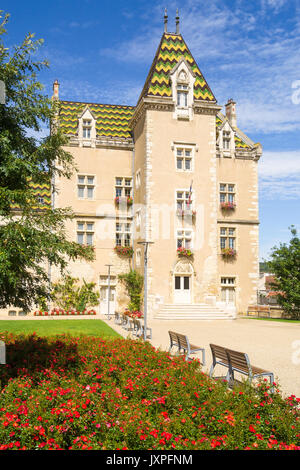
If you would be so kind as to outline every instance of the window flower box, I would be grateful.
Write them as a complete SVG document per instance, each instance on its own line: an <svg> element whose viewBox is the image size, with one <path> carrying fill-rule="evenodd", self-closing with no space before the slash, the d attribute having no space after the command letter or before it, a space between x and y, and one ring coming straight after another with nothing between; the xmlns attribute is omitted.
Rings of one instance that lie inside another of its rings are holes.
<svg viewBox="0 0 300 470"><path fill-rule="evenodd" d="M181 209L177 209L177 211L176 212L179 217L195 217L196 215L196 211L191 209L184 209L186 210Z"/></svg>
<svg viewBox="0 0 300 470"><path fill-rule="evenodd" d="M124 313L124 315L128 316L129 318L138 319L143 318L143 313L140 311L132 311L126 310Z"/></svg>
<svg viewBox="0 0 300 470"><path fill-rule="evenodd" d="M130 196L124 197L119 196L115 197L115 204L118 205L124 205L131 206L133 203L133 198Z"/></svg>
<svg viewBox="0 0 300 470"><path fill-rule="evenodd" d="M220 205L220 207L222 211L226 211L231 212L229 211L234 211L236 207L236 204L232 202L221 202Z"/></svg>
<svg viewBox="0 0 300 470"><path fill-rule="evenodd" d="M236 250L231 248L225 248L221 250L221 254L224 259L235 259L237 254Z"/></svg>
<svg viewBox="0 0 300 470"><path fill-rule="evenodd" d="M118 255L127 257L131 257L133 254L133 248L129 246L121 246L117 245L116 247L115 245L115 251Z"/></svg>
<svg viewBox="0 0 300 470"><path fill-rule="evenodd" d="M177 252L178 256L182 256L187 257L189 258L193 256L193 252L189 249L188 249L181 247L179 248L177 248Z"/></svg>

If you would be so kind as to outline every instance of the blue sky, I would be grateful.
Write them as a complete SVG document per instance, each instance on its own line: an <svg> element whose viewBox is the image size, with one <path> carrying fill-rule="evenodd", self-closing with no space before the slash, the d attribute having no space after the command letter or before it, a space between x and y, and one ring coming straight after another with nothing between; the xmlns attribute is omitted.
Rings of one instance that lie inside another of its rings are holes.
<svg viewBox="0 0 300 470"><path fill-rule="evenodd" d="M176 6L180 8L181 32L220 105L224 105L228 98L234 98L237 103L238 125L253 140L262 144L264 153L259 165L260 195L260 258L266 258L271 247L290 238L289 225L294 224L300 232L299 214L300 210L300 0L209 0L181 0L180 5L170 1L118 0L113 1L103 0L54 0L50 2L14 0L2 0L1 8L11 14L7 38L9 45L19 43L27 32L34 32L37 38L43 38L45 42L38 55L49 60L51 69L41 72L40 79L45 86L45 93L52 94L52 83L57 78L60 83L60 95L61 99L135 105L147 74L163 31L163 10L167 6L169 17L169 31L175 31Z"/></svg>

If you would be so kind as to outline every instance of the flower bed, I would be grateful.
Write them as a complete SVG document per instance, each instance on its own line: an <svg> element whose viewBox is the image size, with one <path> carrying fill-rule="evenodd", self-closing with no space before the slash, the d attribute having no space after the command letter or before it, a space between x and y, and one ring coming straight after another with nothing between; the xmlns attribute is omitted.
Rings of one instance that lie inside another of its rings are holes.
<svg viewBox="0 0 300 470"><path fill-rule="evenodd" d="M193 256L193 252L191 250L181 247L179 248L177 248L177 252L178 256L191 257Z"/></svg>
<svg viewBox="0 0 300 470"><path fill-rule="evenodd" d="M51 312L39 310L34 312L34 316L68 316L89 315L96 315L96 311L93 309L86 310L88 309L86 309L82 311L78 311L74 309L69 310L65 310L61 308L55 308L50 311Z"/></svg>
<svg viewBox="0 0 300 470"><path fill-rule="evenodd" d="M128 450L227 449L300 449L299 434L299 411L296 407L300 400L293 396L283 400L278 391L271 395L267 381L255 388L228 390L224 383L211 379L202 372L198 361L187 362L181 357L171 357L165 352L157 350L148 342L119 339L111 341L85 336L74 338L63 335L55 337L41 338L35 335L29 336L6 333L0 335L7 345L7 365L0 366L0 389L1 397L0 420L0 449L79 449Z"/></svg>
<svg viewBox="0 0 300 470"><path fill-rule="evenodd" d="M133 249L132 247L120 246L116 246L115 249L116 253L121 256L130 257L133 255Z"/></svg>
<svg viewBox="0 0 300 470"><path fill-rule="evenodd" d="M156 350L149 343L121 339L110 341L86 336L75 338L64 336L46 338L18 336L6 333L0 336L7 344L7 365L0 368L1 399L0 418L0 449L158 449L162 450L187 449L300 449L299 434L299 412L296 407L300 400L293 396L285 401L278 392L271 394L266 381L256 388L229 391L223 383L212 380L202 372L198 361L186 362L181 357L171 357L165 352Z"/></svg>

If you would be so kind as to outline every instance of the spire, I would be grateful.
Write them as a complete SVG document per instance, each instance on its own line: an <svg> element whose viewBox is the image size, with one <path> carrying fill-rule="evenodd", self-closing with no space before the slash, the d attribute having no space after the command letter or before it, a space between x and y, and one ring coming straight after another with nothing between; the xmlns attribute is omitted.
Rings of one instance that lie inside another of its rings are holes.
<svg viewBox="0 0 300 470"><path fill-rule="evenodd" d="M164 32L167 33L168 17L167 12L167 8L165 8L164 21Z"/></svg>
<svg viewBox="0 0 300 470"><path fill-rule="evenodd" d="M179 31L179 22L180 18L179 17L179 12L177 7L176 14L176 34L180 34Z"/></svg>

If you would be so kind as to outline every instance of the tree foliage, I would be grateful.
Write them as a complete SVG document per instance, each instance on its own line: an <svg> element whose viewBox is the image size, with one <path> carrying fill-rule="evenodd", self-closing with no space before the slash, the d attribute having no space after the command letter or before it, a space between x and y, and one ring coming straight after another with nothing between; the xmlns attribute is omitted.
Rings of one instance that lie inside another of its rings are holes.
<svg viewBox="0 0 300 470"><path fill-rule="evenodd" d="M132 270L128 273L122 274L118 276L119 278L125 285L127 293L130 299L130 302L128 308L132 311L140 310L141 306L142 297L143 283L143 276L136 271Z"/></svg>
<svg viewBox="0 0 300 470"><path fill-rule="evenodd" d="M65 221L73 217L72 209L68 208L41 210L31 185L50 184L55 176L70 177L75 168L72 155L62 148L68 142L59 130L46 137L40 138L40 132L54 124L58 105L43 94L43 87L37 77L38 73L48 65L47 61L34 61L34 54L44 41L34 39L34 34L28 34L21 44L11 49L5 47L4 42L9 15L2 16L0 11L0 79L5 83L6 95L5 104L0 104L0 286L0 308L12 305L28 311L37 299L49 296L48 273L48 265L56 265L63 273L70 259L84 258L91 261L95 257L92 249L67 240L65 230Z"/></svg>
<svg viewBox="0 0 300 470"><path fill-rule="evenodd" d="M53 300L57 306L62 308L66 310L73 309L80 311L82 311L87 308L97 306L99 303L99 292L95 291L96 284L91 282L90 284L83 279L82 285L79 285L79 279L66 275L59 281L53 284L53 290L52 294Z"/></svg>
<svg viewBox="0 0 300 470"><path fill-rule="evenodd" d="M300 319L300 240L294 225L290 228L292 237L288 245L281 243L279 246L272 249L271 259L268 263L269 267L269 271L275 275L275 280L271 285L271 287L278 292L277 299L279 304L287 315L295 319Z"/></svg>

